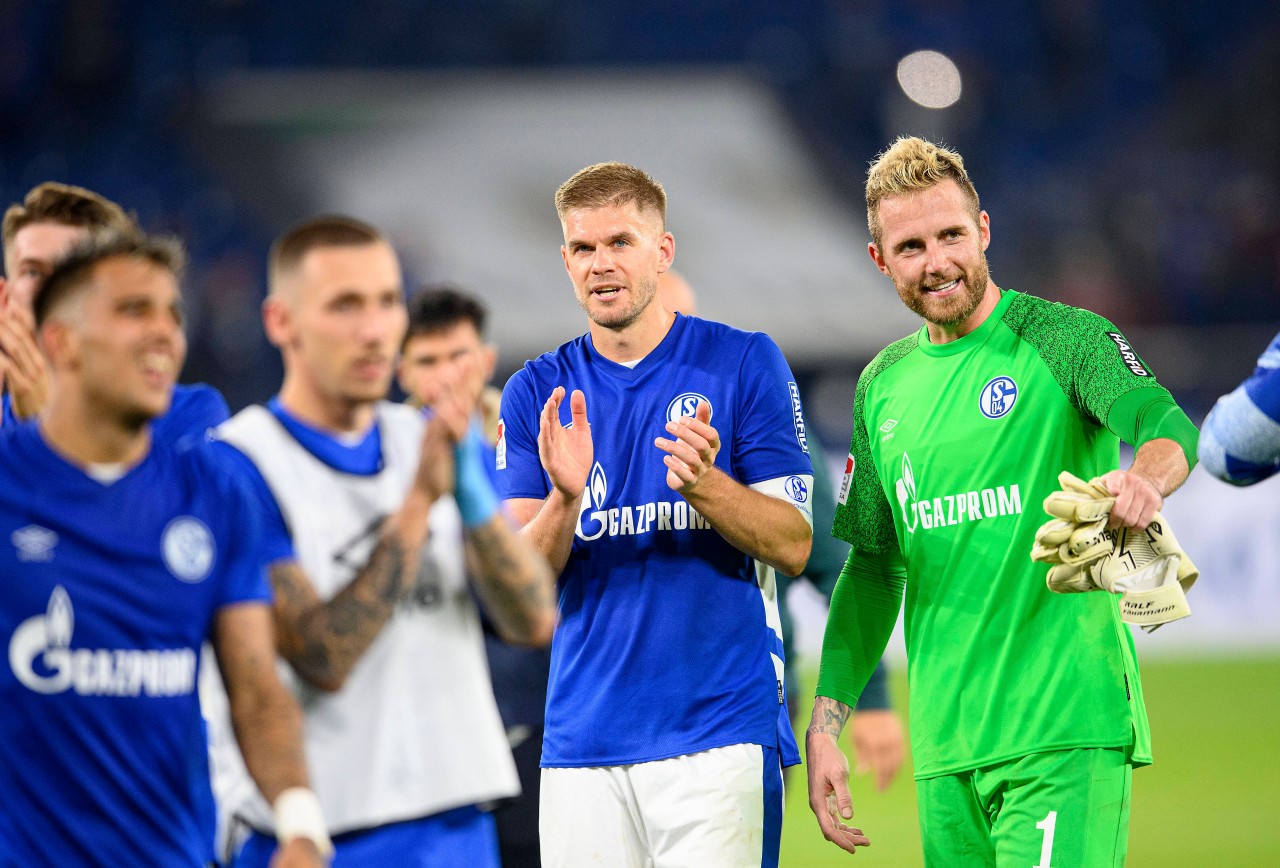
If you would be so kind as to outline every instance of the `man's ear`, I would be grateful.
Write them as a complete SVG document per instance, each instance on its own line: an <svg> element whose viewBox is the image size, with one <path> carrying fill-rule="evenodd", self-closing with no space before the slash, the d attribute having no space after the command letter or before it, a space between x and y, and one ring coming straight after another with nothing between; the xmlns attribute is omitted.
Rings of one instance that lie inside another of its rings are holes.
<svg viewBox="0 0 1280 868"><path fill-rule="evenodd" d="M486 344L481 347L480 354L480 364L484 377L483 382L490 383L495 373L498 356L498 352L496 346L490 344Z"/></svg>
<svg viewBox="0 0 1280 868"><path fill-rule="evenodd" d="M291 319L291 312L283 299L273 296L269 296L262 302L262 311L264 331L270 343L277 348L282 349L291 344L293 333Z"/></svg>

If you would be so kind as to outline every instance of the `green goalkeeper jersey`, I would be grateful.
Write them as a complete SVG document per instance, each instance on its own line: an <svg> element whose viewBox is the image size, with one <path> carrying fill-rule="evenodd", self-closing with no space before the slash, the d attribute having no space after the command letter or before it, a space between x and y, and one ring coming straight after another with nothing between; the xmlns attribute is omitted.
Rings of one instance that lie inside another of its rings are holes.
<svg viewBox="0 0 1280 868"><path fill-rule="evenodd" d="M1057 595L1045 587L1046 565L1029 561L1035 530L1048 519L1040 506L1064 468L1087 480L1118 467L1119 435L1138 444L1154 436L1174 437L1194 454L1194 428L1113 325L1093 313L1007 290L995 310L977 330L949 344L930 344L925 328L881 351L860 377L855 400L852 443L833 531L862 554L900 556L905 563L905 632L909 664L910 723L917 778L933 777L1044 751L1084 747L1124 747L1135 765L1151 762L1150 739L1132 638L1119 616L1117 597L1104 593ZM857 613L853 605L833 605L818 693L852 705L862 684L852 684L831 636L849 625L848 618L896 617L896 602L882 614Z"/></svg>

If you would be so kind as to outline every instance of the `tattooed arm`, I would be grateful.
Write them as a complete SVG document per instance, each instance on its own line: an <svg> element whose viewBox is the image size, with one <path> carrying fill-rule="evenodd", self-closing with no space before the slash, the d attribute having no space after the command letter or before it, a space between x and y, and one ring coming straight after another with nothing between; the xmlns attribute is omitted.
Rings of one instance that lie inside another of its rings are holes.
<svg viewBox="0 0 1280 868"><path fill-rule="evenodd" d="M810 807L816 816L825 838L850 853L856 852L856 848L869 845L869 841L860 829L848 826L842 821L851 819L854 814L849 789L849 764L838 744L838 738L853 711L851 707L832 698L817 695L806 739L809 795Z"/></svg>
<svg viewBox="0 0 1280 868"><path fill-rule="evenodd" d="M486 611L503 639L509 643L540 647L550 643L556 622L555 579L547 562L527 541L510 527L503 516L495 515L489 522L467 530L469 572Z"/></svg>
<svg viewBox="0 0 1280 868"><path fill-rule="evenodd" d="M416 477L399 510L383 521L372 555L350 583L328 601L321 601L307 575L294 560L273 563L270 574L275 594L275 620L278 650L302 679L323 691L340 690L352 669L392 615L399 600L409 592L416 581L421 550L427 535L427 516L434 502L453 487L453 446L445 426L434 421L426 425Z"/></svg>

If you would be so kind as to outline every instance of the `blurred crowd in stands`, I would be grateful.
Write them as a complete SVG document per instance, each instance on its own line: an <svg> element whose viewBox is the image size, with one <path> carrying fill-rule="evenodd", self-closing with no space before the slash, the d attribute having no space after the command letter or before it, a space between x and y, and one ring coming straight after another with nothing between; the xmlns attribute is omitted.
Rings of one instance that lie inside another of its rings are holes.
<svg viewBox="0 0 1280 868"><path fill-rule="evenodd" d="M84 185L133 208L146 228L181 235L191 251L188 291L193 349L186 377L219 383L233 407L265 397L264 384L279 382L279 363L257 327L267 241L276 230L245 209L195 155L192 120L204 86L237 69L378 67L452 69L730 64L742 66L772 85L825 173L837 179L853 213L859 213L866 164L897 132L938 132L966 155L1002 233L990 258L1000 284L1088 307L1125 325L1280 322L1280 6L1269 0L1206 3L1193 0L804 0L783 4L757 0L631 3L602 0L455 0L446 4L390 0L282 2L227 0L164 4L135 0L0 0L0 194L11 203L40 181L55 179ZM940 112L911 107L893 82L898 58L921 47L942 51L958 63L966 89L958 105Z"/></svg>

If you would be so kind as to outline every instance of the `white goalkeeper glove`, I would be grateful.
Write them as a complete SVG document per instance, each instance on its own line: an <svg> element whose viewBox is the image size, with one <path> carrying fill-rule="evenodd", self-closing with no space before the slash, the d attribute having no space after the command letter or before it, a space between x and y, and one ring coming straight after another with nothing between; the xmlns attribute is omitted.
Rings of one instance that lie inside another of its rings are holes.
<svg viewBox="0 0 1280 868"><path fill-rule="evenodd" d="M1158 512L1145 530L1121 527L1110 531L1105 526L1115 498L1096 480L1086 483L1066 471L1058 477L1064 489L1045 498L1045 510L1056 518L1038 529L1031 559L1054 564L1047 575L1048 588L1061 594L1102 590L1121 594L1121 619L1150 631L1164 623L1191 615L1185 595L1200 573L1178 543L1164 517Z"/></svg>
<svg viewBox="0 0 1280 868"><path fill-rule="evenodd" d="M1107 521L1116 498L1097 481L1086 482L1064 470L1058 477L1063 489L1049 495L1044 502L1044 510L1055 518L1038 528L1031 556L1032 560L1054 564L1084 563L1106 554L1111 548L1111 541L1105 537Z"/></svg>
<svg viewBox="0 0 1280 868"><path fill-rule="evenodd" d="M1191 615L1185 594L1199 577L1199 571L1179 545L1164 517L1158 512L1145 530L1124 527L1103 533L1112 543L1110 552L1090 562L1058 564L1050 569L1047 579L1049 589L1061 593L1085 592L1099 589L1121 594L1121 617L1126 623L1137 624L1149 632L1159 625Z"/></svg>

